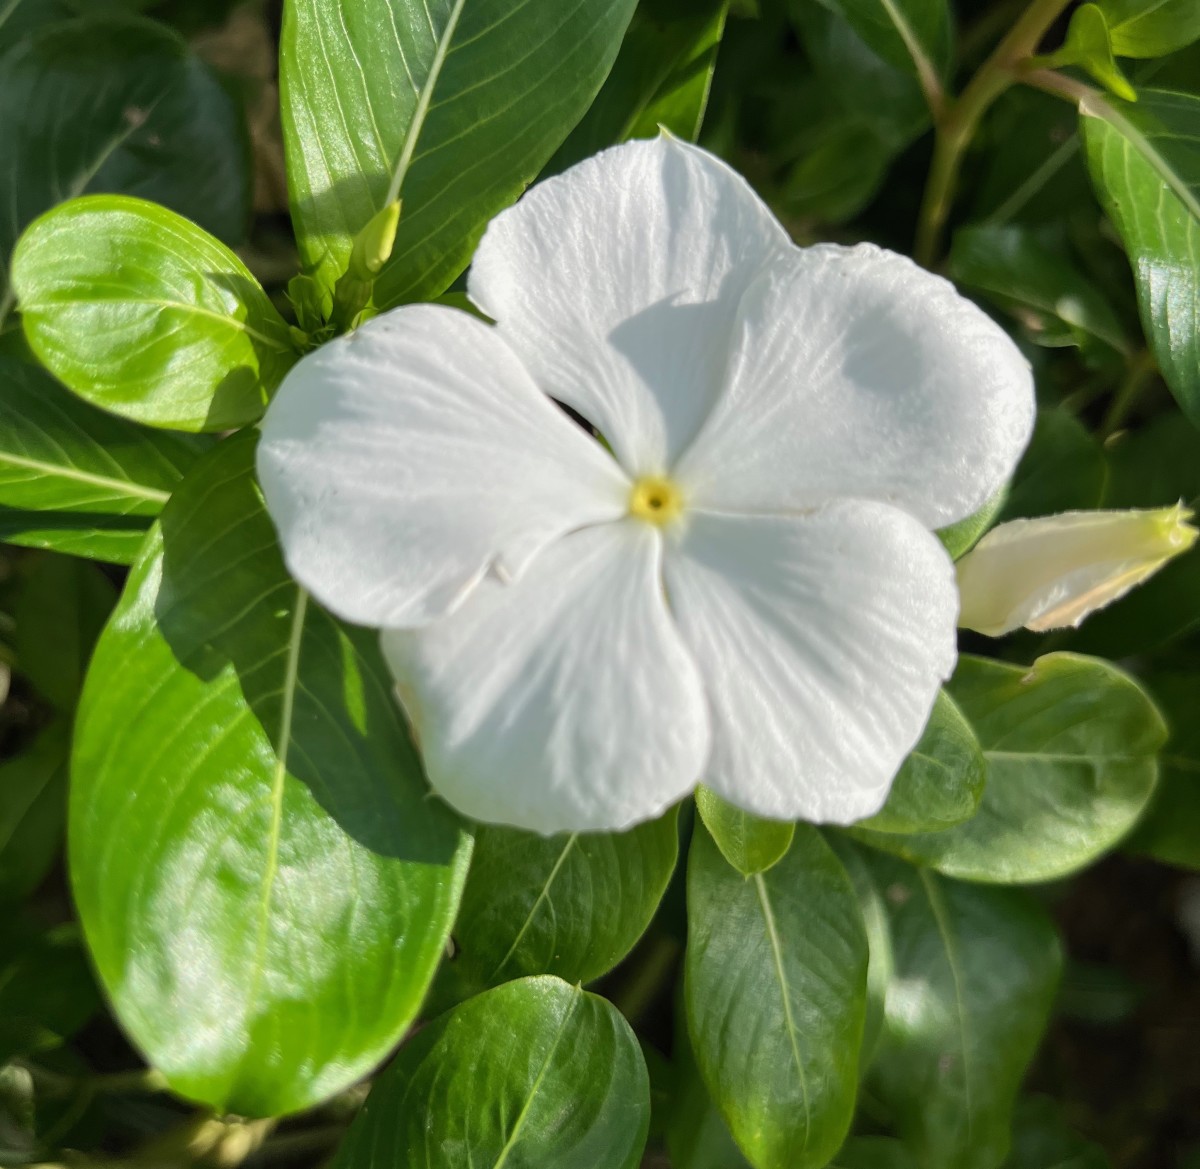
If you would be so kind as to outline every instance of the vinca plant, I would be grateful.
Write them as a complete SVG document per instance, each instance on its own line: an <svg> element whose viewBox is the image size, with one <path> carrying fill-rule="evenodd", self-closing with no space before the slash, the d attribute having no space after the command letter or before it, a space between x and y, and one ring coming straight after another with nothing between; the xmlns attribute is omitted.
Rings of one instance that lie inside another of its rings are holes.
<svg viewBox="0 0 1200 1169"><path fill-rule="evenodd" d="M1081 1020L1115 1046L1145 1023L1150 981L1074 933L1090 915L1125 937L1111 881L1162 891L1162 905L1125 907L1169 936L1178 985L1194 985L1200 854L1200 567L1191 512L1200 483L1200 3L1169 0L0 0L0 1168L672 1169L1052 1169L1193 1164L1200 1121L1172 1104L1190 1071L1161 1057L1148 1103L1106 1115L1071 1044Z"/></svg>

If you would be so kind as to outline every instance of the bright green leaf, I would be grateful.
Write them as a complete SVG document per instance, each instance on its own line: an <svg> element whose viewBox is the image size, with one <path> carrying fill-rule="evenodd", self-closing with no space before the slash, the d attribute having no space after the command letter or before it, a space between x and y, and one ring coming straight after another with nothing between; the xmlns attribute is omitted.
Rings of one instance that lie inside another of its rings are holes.
<svg viewBox="0 0 1200 1169"><path fill-rule="evenodd" d="M860 822L860 828L891 833L936 832L967 820L975 814L984 792L986 769L981 748L972 728L950 696L943 692L938 696L922 737L899 771L883 808L875 815Z"/></svg>
<svg viewBox="0 0 1200 1169"><path fill-rule="evenodd" d="M1113 50L1118 56L1141 58L1155 58L1177 51L1200 38L1200 7L1192 0L1096 0L1107 19Z"/></svg>
<svg viewBox="0 0 1200 1169"><path fill-rule="evenodd" d="M395 1062L375 1081L370 1098L333 1162L332 1169L458 1169L470 1165L527 1169L555 1166L573 1169L634 1169L640 1162L650 1118L649 1082L641 1051L630 1027L610 1003L550 976L514 981L473 998L419 1032L401 1050Z"/></svg>
<svg viewBox="0 0 1200 1169"><path fill-rule="evenodd" d="M137 558L152 521L148 518L135 516L100 516L62 512L42 512L9 508L0 505L0 543L40 549L122 565L132 564Z"/></svg>
<svg viewBox="0 0 1200 1169"><path fill-rule="evenodd" d="M232 97L178 36L151 21L115 17L73 20L45 27L0 58L0 189L10 192L9 212L0 217L0 325L12 302L2 270L22 228L58 201L91 192L132 192L170 207L220 237L236 242L243 234L249 206L249 176L239 112Z"/></svg>
<svg viewBox="0 0 1200 1169"><path fill-rule="evenodd" d="M41 368L0 355L0 506L23 513L37 513L19 521L35 529L40 524L48 535L59 529L68 534L92 530L101 534L111 527L114 537L135 553L145 530L201 451L198 440L146 430L93 408L71 394ZM0 539L8 539L18 524L19 515L0 510Z"/></svg>
<svg viewBox="0 0 1200 1169"><path fill-rule="evenodd" d="M36 558L21 584L14 608L15 631L14 642L20 671L46 699L65 712L70 712L77 702L92 649L116 601L116 588L97 567L72 557L49 555Z"/></svg>
<svg viewBox="0 0 1200 1169"><path fill-rule="evenodd" d="M223 431L259 419L270 396L296 358L284 322L252 274L230 250L190 222L158 205L123 196L89 196L57 207L29 226L14 254L12 274L29 343L45 365L78 395L112 412L151 425L189 431Z"/></svg>
<svg viewBox="0 0 1200 1169"><path fill-rule="evenodd" d="M726 802L708 788L701 786L695 794L696 806L709 832L727 862L746 877L768 870L786 854L793 840L795 825L789 822L772 821L759 818Z"/></svg>
<svg viewBox="0 0 1200 1169"><path fill-rule="evenodd" d="M988 779L982 802L974 818L942 832L909 836L855 833L873 845L962 879L1002 883L1032 883L1055 879L1077 870L1113 847L1134 826L1153 792L1157 771L1156 755L1166 738L1166 725L1152 701L1132 679L1107 662L1068 654L1049 654L1029 668L964 656L948 688L976 731L987 761Z"/></svg>
<svg viewBox="0 0 1200 1169"><path fill-rule="evenodd" d="M632 948L652 919L675 867L678 854L677 811L623 833L572 834L548 837L498 826L479 826L471 867L454 930L456 965L467 986L479 990L524 975L553 974L573 983L591 982L615 966Z"/></svg>
<svg viewBox="0 0 1200 1169"><path fill-rule="evenodd" d="M403 211L393 255L375 285L375 303L380 308L439 295L465 266L486 223L528 186L588 107L612 66L635 5L632 0L531 0L515 5L508 0L429 0L421 5L394 0L363 0L349 7L337 0L294 0L286 7L281 53L284 128L293 211L302 258L321 283L331 288L348 264L353 238L383 206L401 198Z"/></svg>
<svg viewBox="0 0 1200 1169"><path fill-rule="evenodd" d="M68 727L56 721L44 729L29 748L0 766L0 903L19 901L35 890L45 878L61 846L66 815Z"/></svg>
<svg viewBox="0 0 1200 1169"><path fill-rule="evenodd" d="M1054 66L1073 65L1083 68L1098 82L1118 97L1128 101L1136 100L1135 91L1114 60L1114 49L1108 24L1103 8L1095 3L1086 3L1076 9L1071 18L1065 43L1050 59Z"/></svg>
<svg viewBox="0 0 1200 1169"><path fill-rule="evenodd" d="M890 1114L895 1130L908 1142L922 1169L975 1169L999 1165L1009 1148L1012 1111L1019 1085L1046 1027L1060 974L1061 956L1057 934L1044 912L1021 892L961 884L875 854L871 859L889 907L896 973L888 994L884 1034L866 1082L873 1096Z"/></svg>
<svg viewBox="0 0 1200 1169"><path fill-rule="evenodd" d="M1129 352L1130 344L1115 312L1104 293L1076 265L1056 235L1019 225L993 226L979 225L962 228L955 235L949 261L950 273L955 280L982 293L1017 319L1034 342L1050 347L1066 345L1085 346L1096 340L1123 355Z"/></svg>
<svg viewBox="0 0 1200 1169"><path fill-rule="evenodd" d="M72 767L70 865L75 898L96 966L124 1028L176 1091L226 1111L269 1116L305 1108L347 1087L377 1064L409 1027L442 954L465 875L469 844L455 818L428 794L417 757L409 745L372 632L347 628L320 609L288 578L252 472L254 436L246 434L222 442L192 473L168 505L95 652L79 710Z"/></svg>
<svg viewBox="0 0 1200 1169"><path fill-rule="evenodd" d="M1099 195L1126 245L1136 278L1143 325L1166 382L1191 420L1200 426L1200 134L1200 96L1146 89L1139 92L1136 105L1109 98L1089 100L1081 106L1081 124L1090 170Z"/></svg>
<svg viewBox="0 0 1200 1169"><path fill-rule="evenodd" d="M864 1024L868 946L855 891L844 869L814 827L800 825L788 854L767 872L746 878L727 863L707 831L698 825L692 842L688 872L688 933L685 986L689 1032L701 1074L738 1145L756 1169L816 1169L827 1164L844 1139L854 1110L859 1056Z"/></svg>

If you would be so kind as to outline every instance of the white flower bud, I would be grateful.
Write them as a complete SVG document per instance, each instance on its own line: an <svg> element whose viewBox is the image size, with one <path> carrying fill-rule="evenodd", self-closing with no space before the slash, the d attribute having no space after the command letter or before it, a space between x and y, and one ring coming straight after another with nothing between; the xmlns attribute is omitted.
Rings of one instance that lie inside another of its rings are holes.
<svg viewBox="0 0 1200 1169"><path fill-rule="evenodd" d="M961 599L960 626L997 637L1023 626L1037 632L1078 625L1091 613L1115 601L1194 544L1198 533L1188 522L1192 512L1182 505L1155 510L1077 511L1036 519L1018 519L994 528L956 565Z"/></svg>

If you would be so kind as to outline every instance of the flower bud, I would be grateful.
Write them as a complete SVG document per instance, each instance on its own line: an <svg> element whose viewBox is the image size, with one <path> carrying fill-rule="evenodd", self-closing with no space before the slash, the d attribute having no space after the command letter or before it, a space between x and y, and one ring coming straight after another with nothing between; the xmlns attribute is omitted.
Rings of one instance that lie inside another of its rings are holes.
<svg viewBox="0 0 1200 1169"><path fill-rule="evenodd" d="M995 527L956 565L961 602L959 626L997 637L1023 626L1037 632L1080 624L1089 614L1113 602L1194 544L1198 531L1187 522L1193 513L1181 505L1157 510L1077 511L1036 519L1019 519Z"/></svg>
<svg viewBox="0 0 1200 1169"><path fill-rule="evenodd" d="M383 208L372 218L355 239L348 270L355 280L366 283L372 282L392 255L401 214L401 200L396 200Z"/></svg>

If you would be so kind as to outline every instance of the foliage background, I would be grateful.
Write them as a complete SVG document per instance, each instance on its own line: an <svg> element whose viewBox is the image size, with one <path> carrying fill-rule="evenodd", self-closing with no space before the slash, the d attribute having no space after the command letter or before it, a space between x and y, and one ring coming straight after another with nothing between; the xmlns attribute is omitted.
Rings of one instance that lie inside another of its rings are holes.
<svg viewBox="0 0 1200 1169"><path fill-rule="evenodd" d="M284 1123L222 1121L164 1094L106 1007L81 947L63 856L68 734L90 654L156 507L58 506L42 482L0 477L0 612L0 904L0 1064L0 1157L0 1166L47 1162L145 1164L321 1164L338 1144L363 1098L356 1089ZM1024 665L1052 650L1116 659L1146 686L1172 725L1154 804L1133 834L1081 872L1034 884L1023 902L1053 915L1067 955L1050 1023L1018 1103L1012 1166L1200 1166L1200 831L1195 711L1200 690L1200 560L1188 557L1077 632L995 643L968 634L964 649ZM1200 410L1200 342L1148 343L1121 234L1121 200L1098 198L1071 102L1023 84L990 105L963 149L961 177L940 240L923 239L925 254L1019 336L1036 368L1041 413L1037 434L1004 506L1005 518L1103 506L1163 506L1200 494ZM798 242L870 240L911 253L935 150L928 104L906 46L852 0L735 0L723 30L701 142L733 162L769 200ZM305 303L285 295L298 262L288 207L277 71L281 2L13 0L0 8L0 192L8 192L13 218L0 232L4 262L26 220L68 196L39 116L57 102L86 144L103 131L105 92L69 54L62 69L84 81L48 94L6 61L33 25L131 7L187 37L192 55L162 85L183 87L176 155L162 168L131 166L105 188L164 201L228 242L287 319L310 332ZM683 871L677 868L650 929L612 973L582 946L578 978L604 973L596 988L631 1020L647 1048L655 1108L645 1165L734 1169L743 1166L679 1044L676 996L686 930ZM546 169L557 170L628 133L653 133L706 83L720 7L681 0L643 0L609 86ZM932 66L950 92L961 90L1027 8L1007 0L957 0L954 8L908 3ZM1112 63L1102 43L1068 40L1069 10L1050 24L1041 48L1046 57L1066 42L1078 50L1042 64L1081 84L1181 91L1200 103L1200 28L1181 49ZM8 291L0 293L0 429L44 391ZM896 1098L876 1100L870 1087L860 1096L853 1166L907 1165L905 1150L889 1143ZM177 435L144 502L160 503L205 442ZM479 987L469 957L443 968L425 1015ZM1182 186L1197 192L1197 120L1172 143ZM97 421L92 437L144 476L136 444ZM996 1166L970 1144L958 1160L924 1149L927 1165ZM121 94L114 124L136 133L143 106ZM464 910L486 934L488 906L468 889ZM479 843L476 858L491 856L507 881L502 843ZM1003 1032L1021 1021L985 1008L980 1018ZM1200 225L1180 225L1194 269ZM94 51L137 54L126 40ZM1177 8L1179 28L1195 18L1186 1ZM633 942L612 941L614 959Z"/></svg>

